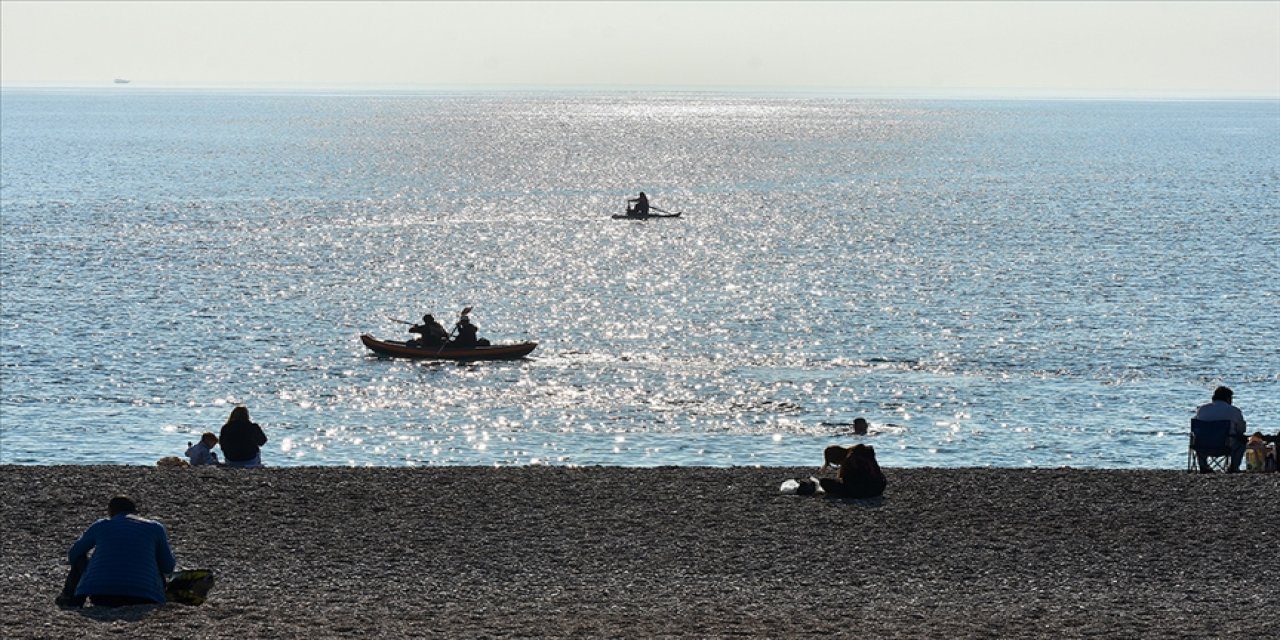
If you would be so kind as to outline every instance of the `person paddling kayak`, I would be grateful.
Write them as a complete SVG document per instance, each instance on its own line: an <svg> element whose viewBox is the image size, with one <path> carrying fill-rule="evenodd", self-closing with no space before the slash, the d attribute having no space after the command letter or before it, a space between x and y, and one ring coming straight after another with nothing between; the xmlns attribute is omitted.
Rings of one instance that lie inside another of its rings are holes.
<svg viewBox="0 0 1280 640"><path fill-rule="evenodd" d="M422 337L412 341L421 346L438 346L447 341L449 335L442 325L436 320L432 314L427 314L422 317L422 323L411 326L407 332L418 334Z"/></svg>
<svg viewBox="0 0 1280 640"><path fill-rule="evenodd" d="M488 340L477 337L478 331L478 327L471 322L469 314L463 313L460 318L454 329L456 336L450 346L463 347L468 348L478 346L486 346L490 344Z"/></svg>

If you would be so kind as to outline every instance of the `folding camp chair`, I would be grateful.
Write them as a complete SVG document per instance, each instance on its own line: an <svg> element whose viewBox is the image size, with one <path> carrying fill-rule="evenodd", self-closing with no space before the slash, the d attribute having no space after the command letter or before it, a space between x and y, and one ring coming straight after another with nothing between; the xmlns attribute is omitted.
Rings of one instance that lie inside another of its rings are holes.
<svg viewBox="0 0 1280 640"><path fill-rule="evenodd" d="M1231 450L1231 424L1230 420L1208 421L1192 419L1187 462L1189 472L1199 471L1198 456L1204 455L1211 471L1226 472L1230 464Z"/></svg>

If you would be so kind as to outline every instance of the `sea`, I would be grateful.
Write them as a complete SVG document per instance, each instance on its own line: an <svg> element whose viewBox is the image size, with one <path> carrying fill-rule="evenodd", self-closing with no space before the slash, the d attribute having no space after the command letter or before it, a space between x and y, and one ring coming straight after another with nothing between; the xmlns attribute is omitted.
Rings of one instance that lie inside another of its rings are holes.
<svg viewBox="0 0 1280 640"><path fill-rule="evenodd" d="M0 102L0 464L152 465L221 426L234 406L245 405L270 439L262 455L267 466L819 466L825 445L865 442L887 467L1184 469L1189 418L1219 384L1229 386L1252 431L1280 432L1280 101L1027 100L904 98L812 93L634 91L161 89L126 85L97 88L4 88ZM492 343L538 342L526 360L464 363L388 359L368 351L358 336L409 339L405 323L432 312L450 327L464 307ZM676 219L612 220L640 192ZM857 416L870 420L869 436L851 434Z"/></svg>

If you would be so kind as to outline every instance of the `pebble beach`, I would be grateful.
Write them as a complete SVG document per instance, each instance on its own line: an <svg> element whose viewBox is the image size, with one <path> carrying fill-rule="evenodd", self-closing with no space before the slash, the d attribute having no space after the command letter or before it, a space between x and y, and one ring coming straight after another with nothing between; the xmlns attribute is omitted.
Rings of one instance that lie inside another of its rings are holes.
<svg viewBox="0 0 1280 640"><path fill-rule="evenodd" d="M886 469L890 487L879 500L849 500L781 495L778 486L787 478L813 475L814 468L297 468L244 471L107 466L2 466L0 636L8 638L327 638L331 637L580 638L866 637L885 638L959 637L1280 638L1280 474L1198 475L1179 472L1052 469ZM134 497L144 515L165 523L180 568L212 568L219 580L203 607L177 605L59 610L53 602L65 574L67 548L118 493Z"/></svg>

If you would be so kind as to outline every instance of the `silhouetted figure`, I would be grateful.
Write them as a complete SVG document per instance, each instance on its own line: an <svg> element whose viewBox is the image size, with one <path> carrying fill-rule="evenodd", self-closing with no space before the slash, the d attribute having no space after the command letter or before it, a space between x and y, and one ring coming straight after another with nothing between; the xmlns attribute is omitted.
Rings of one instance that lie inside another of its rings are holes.
<svg viewBox="0 0 1280 640"><path fill-rule="evenodd" d="M828 496L853 498L870 498L882 495L888 483L876 460L874 448L867 445L858 444L845 450L845 454L836 479L822 478L818 481ZM829 461L834 448L829 446L825 453Z"/></svg>
<svg viewBox="0 0 1280 640"><path fill-rule="evenodd" d="M853 431L855 435L867 435L869 427L869 423L865 418L859 417L854 420L853 425Z"/></svg>
<svg viewBox="0 0 1280 640"><path fill-rule="evenodd" d="M451 345L463 348L471 348L477 346L486 346L490 344L487 339L482 339L477 337L478 331L478 327L471 322L469 315L463 314L455 327L456 337Z"/></svg>
<svg viewBox="0 0 1280 640"><path fill-rule="evenodd" d="M1193 418L1204 421L1231 421L1228 443L1231 448L1230 462L1227 473L1237 473L1247 447L1247 440L1245 435L1246 423L1240 410L1232 405L1233 393L1231 389L1220 385L1214 391L1211 402L1198 407ZM1197 459L1200 471L1204 473L1210 473L1211 469L1207 463L1208 453L1197 452Z"/></svg>
<svg viewBox="0 0 1280 640"><path fill-rule="evenodd" d="M646 216L650 214L650 207L648 199L644 192L640 192L638 197L633 199L628 199L627 203L635 203L627 207L627 215L642 216Z"/></svg>
<svg viewBox="0 0 1280 640"><path fill-rule="evenodd" d="M251 421L246 406L236 406L220 431L219 442L225 458L224 467L253 468L261 468L260 447L267 442L267 438L259 425Z"/></svg>
<svg viewBox="0 0 1280 640"><path fill-rule="evenodd" d="M422 323L409 328L408 331L421 336L413 342L423 346L438 346L443 344L448 338L448 331L430 314L425 314L422 319Z"/></svg>
<svg viewBox="0 0 1280 640"><path fill-rule="evenodd" d="M850 448L838 445L832 445L824 448L824 463L818 473L824 473L828 467L834 467L838 469L847 456Z"/></svg>

